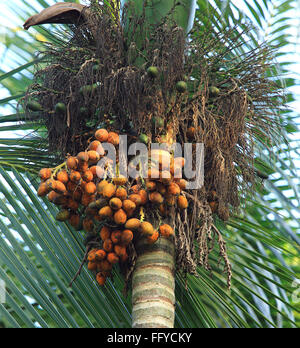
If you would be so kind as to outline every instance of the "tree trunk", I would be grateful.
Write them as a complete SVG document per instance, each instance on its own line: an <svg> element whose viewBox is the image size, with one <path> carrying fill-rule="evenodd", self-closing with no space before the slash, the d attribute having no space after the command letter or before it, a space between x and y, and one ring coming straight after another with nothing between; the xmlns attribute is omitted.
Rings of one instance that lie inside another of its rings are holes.
<svg viewBox="0 0 300 348"><path fill-rule="evenodd" d="M168 239L161 237L155 244L149 245L145 239L141 239L136 246L138 256L135 269L133 274L132 289L132 298L133 308L132 315L133 317L132 328L173 328L175 315L175 250L174 239Z"/></svg>
<svg viewBox="0 0 300 348"><path fill-rule="evenodd" d="M144 238L138 241L136 247L138 257L133 275L132 286L132 298L133 310L132 315L133 319L132 328L173 328L175 316L175 243L174 238L168 239L162 237L154 244L150 246ZM151 30L151 25L160 23L163 17L167 16L171 19L170 23L174 22L187 32L189 26L193 20L196 0L183 0L180 2L173 0L151 0L147 2L143 0L124 0L123 2L127 7L127 13L128 19L125 23L125 31L129 46L131 42L135 42L136 47L140 48L143 44L147 32ZM142 31L136 30L131 27L131 16L144 16L145 22ZM170 137L174 137L173 132ZM145 61L140 62L142 65Z"/></svg>

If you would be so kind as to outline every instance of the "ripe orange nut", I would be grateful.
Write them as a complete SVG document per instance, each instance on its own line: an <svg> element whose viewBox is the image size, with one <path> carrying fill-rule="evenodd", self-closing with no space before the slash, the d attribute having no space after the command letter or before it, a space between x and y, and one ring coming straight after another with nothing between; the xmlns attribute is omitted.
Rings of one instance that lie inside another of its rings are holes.
<svg viewBox="0 0 300 348"><path fill-rule="evenodd" d="M87 232L91 232L93 230L94 226L94 224L92 220L88 218L85 218L83 221L83 229Z"/></svg>
<svg viewBox="0 0 300 348"><path fill-rule="evenodd" d="M57 193L62 194L66 192L67 190L65 185L60 181L56 180L55 182L55 186L54 191Z"/></svg>
<svg viewBox="0 0 300 348"><path fill-rule="evenodd" d="M156 183L153 181L149 181L146 183L146 187L148 191L154 191L156 188Z"/></svg>
<svg viewBox="0 0 300 348"><path fill-rule="evenodd" d="M69 177L70 177L70 180L75 183L77 183L81 180L81 176L80 172L73 170L72 170Z"/></svg>
<svg viewBox="0 0 300 348"><path fill-rule="evenodd" d="M157 183L157 190L161 195L165 195L167 190L165 186L166 185L164 185L161 183Z"/></svg>
<svg viewBox="0 0 300 348"><path fill-rule="evenodd" d="M88 162L80 162L77 169L82 173L88 170L89 166Z"/></svg>
<svg viewBox="0 0 300 348"><path fill-rule="evenodd" d="M122 202L119 198L115 197L114 197L110 199L109 203L110 207L114 210L118 210L122 208Z"/></svg>
<svg viewBox="0 0 300 348"><path fill-rule="evenodd" d="M112 251L114 247L113 248L113 243L111 239L106 239L103 243L103 248L107 253L108 251L108 253Z"/></svg>
<svg viewBox="0 0 300 348"><path fill-rule="evenodd" d="M140 195L138 194L133 194L129 195L128 199L135 203L136 206L140 206L142 203L142 199Z"/></svg>
<svg viewBox="0 0 300 348"><path fill-rule="evenodd" d="M41 183L39 187L37 193L39 197L43 197L47 195L49 193L49 189L46 183Z"/></svg>
<svg viewBox="0 0 300 348"><path fill-rule="evenodd" d="M72 227L76 228L77 229L79 227L80 223L80 216L76 214L72 214L69 219L68 221Z"/></svg>
<svg viewBox="0 0 300 348"><path fill-rule="evenodd" d="M164 202L164 198L159 192L155 191L149 194L149 199L152 203L160 205L161 204Z"/></svg>
<svg viewBox="0 0 300 348"><path fill-rule="evenodd" d="M147 241L149 244L153 244L158 240L159 236L159 232L156 230L155 230L152 235L148 235L147 237Z"/></svg>
<svg viewBox="0 0 300 348"><path fill-rule="evenodd" d="M107 180L102 180L101 182L97 184L97 192L101 194L104 188L107 184L109 184Z"/></svg>
<svg viewBox="0 0 300 348"><path fill-rule="evenodd" d="M174 231L172 227L171 226L167 224L164 224L159 227L159 229L160 235L164 237L168 238L173 235L174 235Z"/></svg>
<svg viewBox="0 0 300 348"><path fill-rule="evenodd" d="M100 129L95 132L95 138L100 142L107 142L108 138L108 134L109 134L107 130L105 129Z"/></svg>
<svg viewBox="0 0 300 348"><path fill-rule="evenodd" d="M149 236L150 234L150 236L154 233L154 229L152 224L148 222L144 221L146 222L142 222L140 226L139 231L144 235Z"/></svg>
<svg viewBox="0 0 300 348"><path fill-rule="evenodd" d="M93 174L93 178L96 178L97 174L97 165L93 165L95 166L91 166L89 169L89 171Z"/></svg>
<svg viewBox="0 0 300 348"><path fill-rule="evenodd" d="M41 169L39 173L39 177L44 181L50 178L52 173L51 169L47 168L42 168L44 169Z"/></svg>
<svg viewBox="0 0 300 348"><path fill-rule="evenodd" d="M116 190L116 186L114 184L110 183L106 184L103 188L101 194L106 198L110 198L115 195Z"/></svg>
<svg viewBox="0 0 300 348"><path fill-rule="evenodd" d="M108 142L114 145L115 146L119 145L119 135L117 133L113 132L109 132L108 135L107 142Z"/></svg>
<svg viewBox="0 0 300 348"><path fill-rule="evenodd" d="M68 158L66 162L67 167L71 170L73 170L77 169L78 163L78 161L76 157L72 157L72 156Z"/></svg>
<svg viewBox="0 0 300 348"><path fill-rule="evenodd" d="M114 246L114 250L115 254L119 256L121 258L126 255L127 255L126 248L126 246L120 245L119 246L118 244Z"/></svg>
<svg viewBox="0 0 300 348"><path fill-rule="evenodd" d="M81 190L77 190L79 189L75 190L72 194L71 192L71 196L73 199L74 200L78 202L80 202L82 198L82 194Z"/></svg>
<svg viewBox="0 0 300 348"><path fill-rule="evenodd" d="M97 270L101 272L99 272L103 277L107 278L111 275L111 271L110 270L108 271L102 271L99 269ZM99 267L99 262L98 264L98 269Z"/></svg>
<svg viewBox="0 0 300 348"><path fill-rule="evenodd" d="M109 253L108 252L107 258L108 262L112 263L110 264L115 264L119 262L119 257L113 252Z"/></svg>
<svg viewBox="0 0 300 348"><path fill-rule="evenodd" d="M66 186L67 189L69 193L73 193L77 188L78 190L78 185L75 183L71 181L69 181Z"/></svg>
<svg viewBox="0 0 300 348"><path fill-rule="evenodd" d="M97 283L101 286L104 286L106 281L106 277L102 274L104 273L99 272L98 274L97 272L96 279Z"/></svg>
<svg viewBox="0 0 300 348"><path fill-rule="evenodd" d="M195 137L196 131L195 127L189 127L187 130L186 134L189 139L194 139Z"/></svg>
<svg viewBox="0 0 300 348"><path fill-rule="evenodd" d="M126 199L123 202L122 207L127 214L127 215L131 215L135 210L136 209L136 205L132 200Z"/></svg>
<svg viewBox="0 0 300 348"><path fill-rule="evenodd" d="M145 205L147 203L148 199L148 195L146 191L142 189L142 191L141 189L138 193L141 198L141 205Z"/></svg>
<svg viewBox="0 0 300 348"><path fill-rule="evenodd" d="M127 229L126 229L122 232L121 237L121 243L126 246L133 240L133 232L131 230Z"/></svg>
<svg viewBox="0 0 300 348"><path fill-rule="evenodd" d="M100 239L101 237L102 241L106 241L105 240L110 238L111 233L109 228L106 226L104 226L100 231Z"/></svg>
<svg viewBox="0 0 300 348"><path fill-rule="evenodd" d="M132 218L128 220L127 221L125 225L125 228L133 231L137 231L140 227L141 223L137 218Z"/></svg>
<svg viewBox="0 0 300 348"><path fill-rule="evenodd" d="M126 200L127 196L127 191L126 189L122 187L118 187L116 191L115 196L123 201Z"/></svg>
<svg viewBox="0 0 300 348"><path fill-rule="evenodd" d="M89 156L87 152L80 152L76 155L78 156L76 157L79 162L88 162L89 158Z"/></svg>
<svg viewBox="0 0 300 348"><path fill-rule="evenodd" d="M127 178L124 176L120 175L118 176L113 178L113 181L115 185L120 186L125 185L127 182Z"/></svg>
<svg viewBox="0 0 300 348"><path fill-rule="evenodd" d="M63 170L59 171L56 177L58 181L59 181L66 185L68 183L69 179L67 171Z"/></svg>
<svg viewBox="0 0 300 348"><path fill-rule="evenodd" d="M54 203L56 199L61 195L55 192L56 191L51 191L48 195L47 197L49 201L55 204L56 203Z"/></svg>
<svg viewBox="0 0 300 348"><path fill-rule="evenodd" d="M79 203L75 201L71 198L68 199L66 204L68 209L70 209L74 211L78 210L79 207Z"/></svg>
<svg viewBox="0 0 300 348"><path fill-rule="evenodd" d="M185 196L180 195L179 197L178 195L177 204L180 210L181 209L187 209L188 207L188 201Z"/></svg>
<svg viewBox="0 0 300 348"><path fill-rule="evenodd" d="M45 181L45 185L46 183L48 190L49 188L49 192L51 190L55 190L56 182L56 180L52 179L48 179Z"/></svg>
<svg viewBox="0 0 300 348"><path fill-rule="evenodd" d="M91 195L95 194L96 190L96 186L93 182L89 182L85 184L84 189L86 194Z"/></svg>
<svg viewBox="0 0 300 348"><path fill-rule="evenodd" d="M101 142L97 140L92 141L89 145L88 148L89 151L97 151L97 150L99 146L100 144L101 146Z"/></svg>
<svg viewBox="0 0 300 348"><path fill-rule="evenodd" d="M111 239L114 244L118 244L121 240L121 231L117 230L116 230L112 232L111 235L110 239Z"/></svg>
<svg viewBox="0 0 300 348"><path fill-rule="evenodd" d="M92 171L90 170L86 170L82 175L82 179L87 182L89 182L93 180L94 176Z"/></svg>
<svg viewBox="0 0 300 348"><path fill-rule="evenodd" d="M65 194L61 195L63 194L56 194L58 195L54 197L54 201L52 202L56 205L60 205L65 206L68 204L68 198Z"/></svg>
<svg viewBox="0 0 300 348"><path fill-rule="evenodd" d="M89 251L87 259L89 262L95 262L95 255L97 251L97 249L93 249Z"/></svg>
<svg viewBox="0 0 300 348"><path fill-rule="evenodd" d="M97 250L95 253L95 257L96 261L101 261L105 259L106 255L106 254L105 250L101 249Z"/></svg>
<svg viewBox="0 0 300 348"><path fill-rule="evenodd" d="M119 225L122 225L126 223L127 219L127 215L123 209L119 209L114 215L114 222Z"/></svg>
<svg viewBox="0 0 300 348"><path fill-rule="evenodd" d="M135 194L139 194L138 193L140 189L140 185L133 185L130 189L131 192Z"/></svg>
<svg viewBox="0 0 300 348"><path fill-rule="evenodd" d="M89 150L87 153L89 160L90 163L97 163L100 159L100 155L97 151Z"/></svg>
<svg viewBox="0 0 300 348"><path fill-rule="evenodd" d="M81 198L81 201L80 201L83 206L87 207L91 202L95 201L95 195L93 195L83 194Z"/></svg>
<svg viewBox="0 0 300 348"><path fill-rule="evenodd" d="M179 195L181 191L179 186L174 182L172 182L168 187L168 191L167 189L168 194L173 195Z"/></svg>
<svg viewBox="0 0 300 348"><path fill-rule="evenodd" d="M111 206L106 206L102 208L99 211L99 216L103 219L108 219L112 218L113 214L113 210L109 207Z"/></svg>
<svg viewBox="0 0 300 348"><path fill-rule="evenodd" d="M112 267L112 265L107 259L102 261L101 261L98 266L98 269L103 272L107 272L111 271Z"/></svg>
<svg viewBox="0 0 300 348"><path fill-rule="evenodd" d="M176 182L180 188L181 190L185 190L187 186L187 181L184 179L179 179L177 180L176 181Z"/></svg>
<svg viewBox="0 0 300 348"><path fill-rule="evenodd" d="M88 268L87 266L88 270L93 271L97 270L97 263L93 262L88 262Z"/></svg>

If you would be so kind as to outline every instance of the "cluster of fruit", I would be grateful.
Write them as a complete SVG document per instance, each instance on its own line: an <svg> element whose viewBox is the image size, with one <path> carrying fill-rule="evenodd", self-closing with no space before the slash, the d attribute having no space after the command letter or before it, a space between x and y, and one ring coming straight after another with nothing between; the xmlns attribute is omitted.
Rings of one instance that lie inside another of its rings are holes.
<svg viewBox="0 0 300 348"><path fill-rule="evenodd" d="M41 179L41 183L38 190L38 195L41 197L47 196L48 200L54 204L62 208L56 217L58 221L69 221L70 224L77 229L82 228L88 232L92 230L93 225L88 217L92 216L96 218L95 209L91 209L90 204L96 200L97 190L96 184L101 168L97 164L100 159L105 155L101 142L107 142L117 146L119 142L119 135L114 132L109 132L104 129L100 129L95 134L96 140L92 141L86 151L81 152L75 157L71 156L62 164L55 168L44 168L40 170L39 175ZM82 213L82 207L85 207L85 214ZM84 219L80 218L84 215L86 216Z"/></svg>
<svg viewBox="0 0 300 348"><path fill-rule="evenodd" d="M139 177L131 180L121 175L116 175L110 178L108 177L111 161L104 168L96 164L106 155L102 143L110 143L117 149L119 142L119 135L114 132L110 132L105 129L100 129L95 132L95 139L89 145L86 151L78 153L76 157L71 156L62 164L53 169L47 168L41 169L39 174L41 181L37 194L42 197L47 196L48 200L61 208L56 217L57 221L68 221L74 228L94 235L99 241L99 247L92 249L88 256L88 269L96 272L98 284L103 285L110 273L113 265L119 262L124 262L128 259L127 250L128 245L136 240L141 236L145 237L149 244L155 243L160 236L168 238L174 234L173 228L167 224L155 227L145 219L148 209L155 207L161 216L167 216L169 207L176 206L179 210L188 208L188 202L183 192L187 182L178 175L184 165L184 158L166 158L167 151L159 151L158 163L154 161L150 162L147 179Z"/></svg>
<svg viewBox="0 0 300 348"><path fill-rule="evenodd" d="M103 226L100 231L100 235L102 246L97 248L93 248L88 254L88 269L96 273L96 280L101 287L105 284L106 280L111 274L113 266L118 263L125 263L128 257L127 250L128 245L135 239L142 235L146 236L148 243L155 243L160 235L168 238L174 234L174 230L168 224L164 224L159 227L159 231L155 230L152 224L146 221L142 222L136 218L127 219L126 225L119 229L114 229L107 226Z"/></svg>

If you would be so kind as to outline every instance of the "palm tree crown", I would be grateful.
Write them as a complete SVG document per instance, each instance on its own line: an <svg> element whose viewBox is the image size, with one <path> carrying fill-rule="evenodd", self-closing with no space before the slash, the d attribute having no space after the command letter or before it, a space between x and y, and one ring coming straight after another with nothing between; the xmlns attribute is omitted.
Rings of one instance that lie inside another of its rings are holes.
<svg viewBox="0 0 300 348"><path fill-rule="evenodd" d="M52 43L63 39L64 33L70 29L65 26L58 34L58 28L51 25L36 27L25 33L20 28L27 18L36 12L35 6L26 1L14 1L5 5L3 15L14 13L14 27L4 27L0 32L3 55L1 75L0 123L0 277L6 284L6 302L0 305L0 325L4 327L131 327L131 297L123 294L123 280L119 271L114 271L114 278L100 291L90 273L84 268L71 289L68 285L79 267L84 253L84 236L80 231L75 233L68 224L55 222L57 211L47 200L38 198L36 192L38 185L36 174L41 167L53 167L57 156L47 151L47 129L40 121L38 115L29 120L18 103L24 96L27 87L31 84L35 67L44 65L36 51L42 50L46 41ZM288 107L280 109L280 119L286 140L280 140L271 156L267 148L269 144L263 140L255 145L255 169L261 179L261 185L256 183L255 192L246 196L242 213L237 213L226 223L219 219L215 221L215 228L222 233L227 246L227 254L232 266L231 290L227 291L227 279L220 271L220 249L211 252L210 272L201 267L197 267L197 276L176 274L176 304L175 327L299 327L299 305L295 296L295 279L299 278L299 185L297 180L299 172L295 158L298 154L298 143L289 140L298 134L297 115ZM265 40L274 47L277 63L267 72L273 80L286 88L285 95L287 106L296 99L289 89L297 85L297 81L291 77L286 52L295 38L289 34L295 24L290 20L292 11L299 11L296 1L244 1L238 6L235 1L222 2L198 0L195 21L220 33L226 27L231 26L237 34L252 25L247 41L236 48L236 55L254 50ZM47 7L51 1L36 0L40 9ZM196 32L192 35L202 35Z"/></svg>

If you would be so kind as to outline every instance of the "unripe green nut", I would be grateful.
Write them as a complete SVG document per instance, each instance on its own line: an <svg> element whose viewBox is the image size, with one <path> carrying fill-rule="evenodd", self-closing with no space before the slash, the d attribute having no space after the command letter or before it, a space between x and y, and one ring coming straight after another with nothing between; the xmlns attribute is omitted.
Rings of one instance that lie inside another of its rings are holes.
<svg viewBox="0 0 300 348"><path fill-rule="evenodd" d="M212 97L216 97L220 92L219 88L215 87L216 86L211 86L209 89L209 95Z"/></svg>
<svg viewBox="0 0 300 348"><path fill-rule="evenodd" d="M56 216L56 220L62 222L68 220L70 216L70 212L68 210L64 209L64 210L59 211Z"/></svg>
<svg viewBox="0 0 300 348"><path fill-rule="evenodd" d="M64 103L60 102L56 104L55 107L55 112L60 114L64 114L66 111L66 107Z"/></svg>
<svg viewBox="0 0 300 348"><path fill-rule="evenodd" d="M99 70L99 66L100 65L96 64L92 67L92 71L95 73L97 73Z"/></svg>
<svg viewBox="0 0 300 348"><path fill-rule="evenodd" d="M179 81L178 83L177 81L176 88L179 93L183 93L187 91L187 83L184 81Z"/></svg>
<svg viewBox="0 0 300 348"><path fill-rule="evenodd" d="M153 125L159 128L165 127L164 126L164 119L160 117L153 117L152 120Z"/></svg>
<svg viewBox="0 0 300 348"><path fill-rule="evenodd" d="M145 134L140 134L139 138L140 142L145 143L143 144L148 144L149 139L147 135Z"/></svg>
<svg viewBox="0 0 300 348"><path fill-rule="evenodd" d="M26 108L32 111L41 111L42 109L41 103L40 105L38 102L34 101L28 101L28 104L27 102Z"/></svg>
<svg viewBox="0 0 300 348"><path fill-rule="evenodd" d="M147 70L147 72L150 77L154 78L158 77L159 73L158 68L154 66L150 66Z"/></svg>

